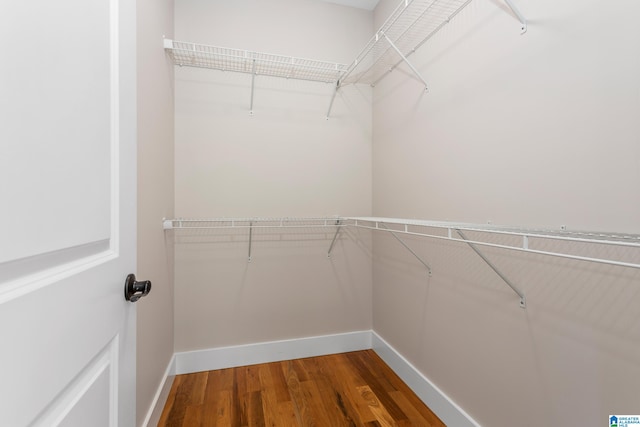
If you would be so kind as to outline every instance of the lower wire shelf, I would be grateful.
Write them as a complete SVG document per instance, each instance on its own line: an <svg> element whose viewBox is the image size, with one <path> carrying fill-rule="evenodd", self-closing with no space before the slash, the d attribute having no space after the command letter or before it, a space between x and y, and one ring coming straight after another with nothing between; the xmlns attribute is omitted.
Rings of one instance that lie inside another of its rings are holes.
<svg viewBox="0 0 640 427"><path fill-rule="evenodd" d="M390 233L425 266L429 274L433 274L431 268L400 236L403 235L458 242L468 246L520 297L520 307L526 308L525 294L491 262L483 253L480 248L494 248L553 257L559 257L579 261L606 264L626 268L640 269L640 235L624 233L608 233L584 231L530 229L489 225L393 218L373 217L348 217L335 216L331 217L229 218L193 219L163 219L163 227L166 231L175 230L203 230L248 229L248 260L251 261L253 235L255 231L267 229L330 229L333 234L326 256L330 257L336 241L342 229L346 228L361 229ZM615 252L614 256L608 257L583 254L591 251L594 247L599 249L608 248L625 249L607 252ZM553 249L541 249L550 245Z"/></svg>

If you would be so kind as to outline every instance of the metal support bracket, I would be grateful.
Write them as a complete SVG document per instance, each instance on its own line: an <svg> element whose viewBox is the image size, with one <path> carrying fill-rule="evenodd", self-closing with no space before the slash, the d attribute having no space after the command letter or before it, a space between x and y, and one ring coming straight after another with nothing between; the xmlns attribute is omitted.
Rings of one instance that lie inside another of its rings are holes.
<svg viewBox="0 0 640 427"><path fill-rule="evenodd" d="M337 228L329 248L328 250L327 257L331 258L331 253L338 236L342 227L341 226L341 221L339 218L337 221L336 219L336 224Z"/></svg>
<svg viewBox="0 0 640 427"><path fill-rule="evenodd" d="M432 277L432 271L430 266L406 244L403 240L399 238L397 234L395 233L385 225L381 223L378 225L384 230L390 232L391 235L415 257L419 261L423 264L428 271L428 275Z"/></svg>
<svg viewBox="0 0 640 427"><path fill-rule="evenodd" d="M499 271L495 265L487 259L474 244L468 241L469 240L463 232L459 229L455 229L458 234L491 269L517 294L520 298L520 308L526 308L526 298L523 292L517 287Z"/></svg>
<svg viewBox="0 0 640 427"><path fill-rule="evenodd" d="M524 34L527 30L527 23L526 19L517 8L514 3L510 0L504 0L513 13L521 23L521 34Z"/></svg>
<svg viewBox="0 0 640 427"><path fill-rule="evenodd" d="M253 224L252 220L249 224L249 237L248 256L248 262L251 262L252 258L252 236L253 228Z"/></svg>
<svg viewBox="0 0 640 427"><path fill-rule="evenodd" d="M329 106L326 117L326 120L329 120L329 118L332 108L335 98L340 87L340 81L337 81L334 90Z"/></svg>
<svg viewBox="0 0 640 427"><path fill-rule="evenodd" d="M411 63L406 57L397 47L391 40L383 31L382 35L387 41L390 45L397 53L401 58L414 73L424 84L425 86L425 91L428 90L428 86L425 80L421 75L419 72Z"/></svg>
<svg viewBox="0 0 640 427"><path fill-rule="evenodd" d="M250 115L253 115L254 92L255 83L256 69L256 61L257 60L253 59L252 64L252 76L251 89L250 110Z"/></svg>

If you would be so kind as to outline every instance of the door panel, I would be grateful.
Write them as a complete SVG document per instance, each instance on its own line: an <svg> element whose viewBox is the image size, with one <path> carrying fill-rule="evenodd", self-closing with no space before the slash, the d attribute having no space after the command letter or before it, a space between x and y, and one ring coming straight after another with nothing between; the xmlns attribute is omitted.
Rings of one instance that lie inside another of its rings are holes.
<svg viewBox="0 0 640 427"><path fill-rule="evenodd" d="M0 135L4 152L0 159L0 171L13 179L3 182L2 191L3 200L12 201L2 213L3 223L12 225L5 230L5 239L12 244L0 246L0 263L82 245L111 238L110 219L112 151L114 116L117 111L117 92L112 82L117 76L112 70L112 51L110 47L112 32L118 30L116 21L111 19L110 1L65 0L61 2L16 2L0 15L6 58L11 60L2 72L0 109L3 119Z"/></svg>
<svg viewBox="0 0 640 427"><path fill-rule="evenodd" d="M135 305L125 301L123 294L125 277L135 269L135 2L120 0L37 0L28 2L4 2L0 7L0 32L7 61L0 69L0 148L0 188L2 236L0 242L0 412L0 424L11 426L110 426L133 427L135 423Z"/></svg>
<svg viewBox="0 0 640 427"><path fill-rule="evenodd" d="M92 378L94 381L90 383L88 389L80 391L78 402L75 402L68 413L64 417L59 426L67 426L71 427L81 425L89 425L97 427L109 427L108 421L110 417L106 407L100 405L104 400L109 401L110 384L109 371L103 370L96 378ZM93 412L96 407L100 408L102 412L97 414ZM43 425L53 425L50 422Z"/></svg>
<svg viewBox="0 0 640 427"><path fill-rule="evenodd" d="M68 426L90 425L95 426L109 426L109 419L117 419L109 413L117 408L117 403L114 399L114 391L117 391L117 377L114 381L113 376L117 367L117 339L114 339L62 392L38 418L34 423L35 426L51 426L55 425ZM100 412L95 413L96 407ZM109 405L103 405L106 401Z"/></svg>

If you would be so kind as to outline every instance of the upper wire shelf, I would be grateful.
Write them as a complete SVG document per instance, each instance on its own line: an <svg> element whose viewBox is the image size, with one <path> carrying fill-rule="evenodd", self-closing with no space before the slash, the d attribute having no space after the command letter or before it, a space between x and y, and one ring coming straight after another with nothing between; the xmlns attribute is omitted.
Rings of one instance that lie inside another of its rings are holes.
<svg viewBox="0 0 640 427"><path fill-rule="evenodd" d="M402 56L407 57L423 44L447 22L468 4L472 0L450 0L446 1L420 0L412 0L410 1L402 1L381 27L369 41L350 66L342 80L341 84L366 83L373 85L404 60ZM398 50L392 48L391 43L396 46Z"/></svg>
<svg viewBox="0 0 640 427"><path fill-rule="evenodd" d="M334 227L343 225L341 217L313 217L297 218L293 217L269 218L256 217L254 218L221 218L199 219L163 219L163 228L167 230L192 229L220 229L243 228L298 228L321 227Z"/></svg>
<svg viewBox="0 0 640 427"><path fill-rule="evenodd" d="M346 70L347 66L343 64L251 51L192 43L165 39L165 48L175 65L230 71L250 74L329 83L336 83Z"/></svg>
<svg viewBox="0 0 640 427"><path fill-rule="evenodd" d="M427 87L427 83L420 73L407 58L426 42L473 0L403 0L350 65L309 59L286 56L165 39L164 48L175 65L237 72L251 74L250 114L253 114L255 78L259 75L327 83L333 83L334 89L326 116L328 120L338 89L346 84L367 83L374 86L385 76L403 61ZM525 18L510 0L503 0L516 18L520 21L523 34L526 30L527 24Z"/></svg>
<svg viewBox="0 0 640 427"><path fill-rule="evenodd" d="M419 72L415 69L407 59L411 55L468 5L472 0L403 0L384 23L350 65L340 83L344 84L367 83L374 86L385 76L396 68L400 63L405 62L420 79L426 84ZM520 22L523 34L526 30L526 20L510 0L504 0L508 7Z"/></svg>

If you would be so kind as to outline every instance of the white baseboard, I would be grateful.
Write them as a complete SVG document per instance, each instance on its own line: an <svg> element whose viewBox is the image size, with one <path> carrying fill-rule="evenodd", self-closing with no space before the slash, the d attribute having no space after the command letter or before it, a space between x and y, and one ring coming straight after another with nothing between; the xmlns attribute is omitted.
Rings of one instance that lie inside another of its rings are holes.
<svg viewBox="0 0 640 427"><path fill-rule="evenodd" d="M387 364L446 425L458 427L481 427L480 425L425 376L421 373L407 360L376 333L372 330L372 348Z"/></svg>
<svg viewBox="0 0 640 427"><path fill-rule="evenodd" d="M347 333L312 337L217 348L177 353L175 355L176 367L175 374L181 374L249 365L338 353L368 349L371 349L371 331L358 331Z"/></svg>
<svg viewBox="0 0 640 427"><path fill-rule="evenodd" d="M162 380L151 404L150 408L142 424L143 427L156 427L158 424L168 397L175 375L175 354L171 359L168 365Z"/></svg>

